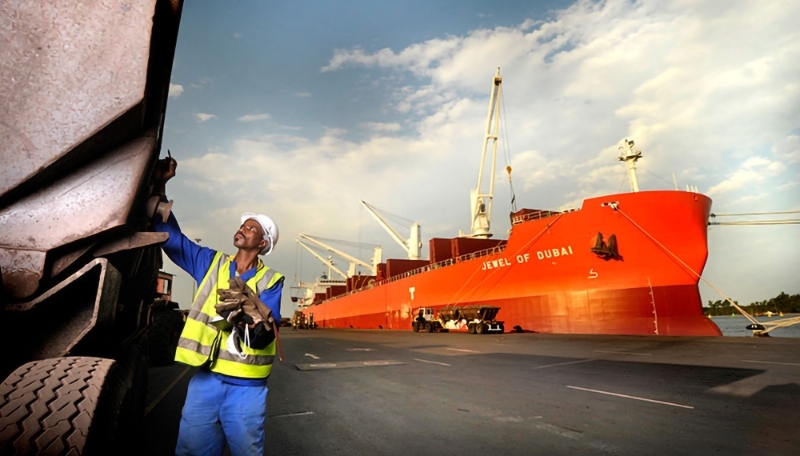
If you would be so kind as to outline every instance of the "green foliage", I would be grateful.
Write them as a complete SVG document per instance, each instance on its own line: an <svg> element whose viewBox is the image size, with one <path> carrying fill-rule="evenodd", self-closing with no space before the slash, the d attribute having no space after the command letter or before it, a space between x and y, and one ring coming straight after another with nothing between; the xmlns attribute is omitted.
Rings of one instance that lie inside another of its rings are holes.
<svg viewBox="0 0 800 456"><path fill-rule="evenodd" d="M769 311L776 314L781 312L785 314L792 313L800 313L800 294L790 295L782 292L777 296L768 300L766 300L752 303L746 306L741 306L738 301L733 301L742 307L749 313L756 316L764 315ZM707 306L703 309L705 314L715 316L737 314L738 316L738 312L729 302L722 300L718 300L714 302L709 300Z"/></svg>

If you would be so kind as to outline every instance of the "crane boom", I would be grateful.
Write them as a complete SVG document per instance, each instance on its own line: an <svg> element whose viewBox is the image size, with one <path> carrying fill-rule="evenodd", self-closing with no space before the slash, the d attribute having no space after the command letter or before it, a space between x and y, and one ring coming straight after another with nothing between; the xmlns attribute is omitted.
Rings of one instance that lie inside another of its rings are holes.
<svg viewBox="0 0 800 456"><path fill-rule="evenodd" d="M303 234L299 234L300 237L330 252L337 254L351 263L351 269L348 271L350 276L355 275L355 265L359 265L370 270L371 275L377 275L377 264L380 264L382 249L380 246L374 248L373 262L373 266L342 251L328 245L308 235Z"/></svg>
<svg viewBox="0 0 800 456"><path fill-rule="evenodd" d="M469 237L482 238L488 238L492 236L491 227L491 219L497 148L499 132L500 108L500 103L502 92L502 78L499 67L493 79L484 140L483 145L477 185L470 193L472 218L471 223L472 232ZM490 141L493 141L491 153L491 167L489 175L489 188L487 193L482 193L482 185L486 160L487 150Z"/></svg>
<svg viewBox="0 0 800 456"><path fill-rule="evenodd" d="M361 199L361 202L369 212L375 219L389 234L408 254L408 258L416 260L420 259L420 251L421 247L420 238L420 225L415 222L412 224L409 240L404 239L377 213L376 209Z"/></svg>
<svg viewBox="0 0 800 456"><path fill-rule="evenodd" d="M323 258L323 257L313 250L308 246L299 240L295 240L298 244L307 250L314 256L331 269L342 277L346 279L348 276L340 270L334 266L332 260Z"/></svg>

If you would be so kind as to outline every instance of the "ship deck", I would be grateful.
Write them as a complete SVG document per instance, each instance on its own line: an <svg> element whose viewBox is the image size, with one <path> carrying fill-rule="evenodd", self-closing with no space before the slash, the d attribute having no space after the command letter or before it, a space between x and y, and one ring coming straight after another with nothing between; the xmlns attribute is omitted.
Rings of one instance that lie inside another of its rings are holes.
<svg viewBox="0 0 800 456"><path fill-rule="evenodd" d="M284 327L281 334L287 363L275 365L270 383L267 431L268 454L370 454L393 455L424 454L687 454L796 454L800 439L795 427L800 419L800 344L792 338L719 338L549 335L537 334L472 335L460 333L419 333L371 330L321 330L292 332ZM148 454L172 454L186 388L192 372L180 364L151 371Z"/></svg>

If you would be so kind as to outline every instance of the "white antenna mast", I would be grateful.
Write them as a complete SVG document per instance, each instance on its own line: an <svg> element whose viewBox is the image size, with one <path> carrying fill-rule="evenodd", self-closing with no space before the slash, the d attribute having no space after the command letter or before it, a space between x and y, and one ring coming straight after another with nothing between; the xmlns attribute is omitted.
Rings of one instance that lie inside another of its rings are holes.
<svg viewBox="0 0 800 456"><path fill-rule="evenodd" d="M491 219L497 148L500 114L500 103L502 88L502 79L499 66L493 79L489 107L487 117L486 131L483 145L477 187L470 192L471 202L471 213L472 219L471 226L472 232L470 237L479 238L488 238L492 236L491 227ZM490 172L488 193L481 193L482 184L487 150L490 141L493 141L492 146L491 171Z"/></svg>
<svg viewBox="0 0 800 456"><path fill-rule="evenodd" d="M639 192L639 187L635 164L638 159L642 157L642 151L634 147L634 141L632 140L624 139L618 143L618 148L620 152L619 161L625 161L628 171L630 186L632 192Z"/></svg>

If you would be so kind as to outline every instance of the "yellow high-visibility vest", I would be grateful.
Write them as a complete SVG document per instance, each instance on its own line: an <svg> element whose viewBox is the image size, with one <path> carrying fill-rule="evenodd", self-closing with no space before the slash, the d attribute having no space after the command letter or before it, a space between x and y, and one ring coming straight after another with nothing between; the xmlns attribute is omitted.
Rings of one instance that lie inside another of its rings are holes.
<svg viewBox="0 0 800 456"><path fill-rule="evenodd" d="M274 340L265 349L256 350L242 344L242 353L247 355L245 359L229 352L225 346L231 331L223 331L209 323L217 314L215 306L219 301L217 289L229 289L230 267L233 257L217 252L209 268L199 286L179 341L175 357L176 361L193 366L200 366L208 361L211 371L230 376L245 378L265 378L269 376L276 352L276 341ZM245 283L259 295L283 279L283 275L267 267L259 259L256 274Z"/></svg>

